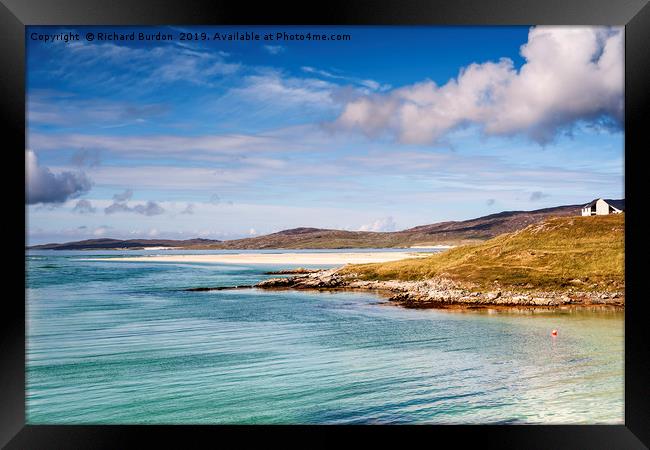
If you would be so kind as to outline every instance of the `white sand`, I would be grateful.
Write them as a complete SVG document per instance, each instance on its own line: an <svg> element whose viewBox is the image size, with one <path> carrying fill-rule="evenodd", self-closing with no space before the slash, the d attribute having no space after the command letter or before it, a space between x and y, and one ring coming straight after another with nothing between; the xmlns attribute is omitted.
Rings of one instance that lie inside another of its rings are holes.
<svg viewBox="0 0 650 450"><path fill-rule="evenodd" d="M237 254L161 255L107 258L89 258L84 260L104 261L152 262L193 263L216 263L239 264L277 264L326 265L360 264L367 263L394 261L407 258L431 256L429 253L405 252L380 252L372 253L283 253L271 254L259 253Z"/></svg>
<svg viewBox="0 0 650 450"><path fill-rule="evenodd" d="M147 251L164 250L174 250L180 248L178 247L167 247L162 246L158 247L146 247L141 250L143 250Z"/></svg>
<svg viewBox="0 0 650 450"><path fill-rule="evenodd" d="M414 245L409 247L409 248L416 249L448 249L456 247L453 245Z"/></svg>

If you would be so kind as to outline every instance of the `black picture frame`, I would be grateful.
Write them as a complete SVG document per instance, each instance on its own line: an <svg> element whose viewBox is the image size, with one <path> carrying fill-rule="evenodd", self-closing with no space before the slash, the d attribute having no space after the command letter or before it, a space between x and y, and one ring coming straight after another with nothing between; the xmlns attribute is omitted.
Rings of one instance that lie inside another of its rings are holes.
<svg viewBox="0 0 650 450"><path fill-rule="evenodd" d="M401 443L418 441L404 439L417 437L434 444L451 438L455 446L468 443L497 448L544 448L635 449L650 446L650 332L646 322L648 308L643 289L644 226L641 199L644 165L639 163L650 148L648 128L644 122L650 107L648 84L650 77L650 7L647 0L499 0L454 0L351 1L333 0L303 4L268 2L137 0L0 0L0 52L2 56L0 88L3 121L7 127L4 144L6 194L11 198L2 223L5 249L10 253L4 271L10 290L4 289L1 318L0 422L0 445L18 449L53 448L124 448L146 438L147 444L160 443L183 445L205 439L212 445L225 445L225 437L236 437L239 445L251 442L262 434L297 443L314 442L318 433L318 444L332 443L354 436ZM18 261L25 255L25 198L13 195L23 176L25 137L25 25L158 25L163 24L207 24L420 25L625 25L625 162L626 226L625 395L625 426L527 426L326 426L39 426L25 425L25 341L24 264Z"/></svg>

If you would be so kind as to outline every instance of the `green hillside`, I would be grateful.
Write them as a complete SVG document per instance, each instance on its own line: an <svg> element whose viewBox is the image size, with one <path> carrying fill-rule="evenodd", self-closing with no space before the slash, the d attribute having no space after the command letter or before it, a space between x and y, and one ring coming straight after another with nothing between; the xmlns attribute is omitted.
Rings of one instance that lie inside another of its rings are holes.
<svg viewBox="0 0 650 450"><path fill-rule="evenodd" d="M624 214L603 216L551 218L518 231L501 235L482 243L458 247L431 257L376 264L354 265L347 266L344 271L365 280L420 280L438 276L472 284L479 288L492 287L496 285L527 289L567 289L571 287L582 290L601 289L621 289L624 285Z"/></svg>

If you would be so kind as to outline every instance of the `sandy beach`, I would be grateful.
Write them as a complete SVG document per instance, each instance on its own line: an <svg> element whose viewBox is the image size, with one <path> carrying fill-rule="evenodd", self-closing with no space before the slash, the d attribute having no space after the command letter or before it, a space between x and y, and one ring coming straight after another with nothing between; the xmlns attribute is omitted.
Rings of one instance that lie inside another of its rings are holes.
<svg viewBox="0 0 650 450"><path fill-rule="evenodd" d="M130 262L207 263L244 264L277 264L326 265L362 264L367 263L386 262L409 258L430 256L430 253L416 252L386 252L348 253L343 252L339 253L269 253L223 254L173 255L161 255L106 258L88 258L83 260L102 261L121 261Z"/></svg>
<svg viewBox="0 0 650 450"><path fill-rule="evenodd" d="M448 249L456 247L455 245L413 245L408 248L415 249Z"/></svg>

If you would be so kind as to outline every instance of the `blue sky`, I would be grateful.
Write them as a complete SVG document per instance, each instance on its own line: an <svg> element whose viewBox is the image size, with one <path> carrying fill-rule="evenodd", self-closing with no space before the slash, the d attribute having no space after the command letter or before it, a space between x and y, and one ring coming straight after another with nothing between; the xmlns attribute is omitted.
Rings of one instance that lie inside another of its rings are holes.
<svg viewBox="0 0 650 450"><path fill-rule="evenodd" d="M28 237L31 244L98 237L239 238L303 226L357 230L390 231L439 221L466 219L505 210L525 210L565 204L584 203L596 197L623 197L623 69L622 30L609 28L453 27L126 27L27 28L27 149ZM350 41L178 41L178 33L190 31L210 35L237 31L350 34ZM89 32L170 32L176 37L170 42L87 41L82 37ZM33 34L50 35L65 32L80 33L82 41L46 43L30 39Z"/></svg>

